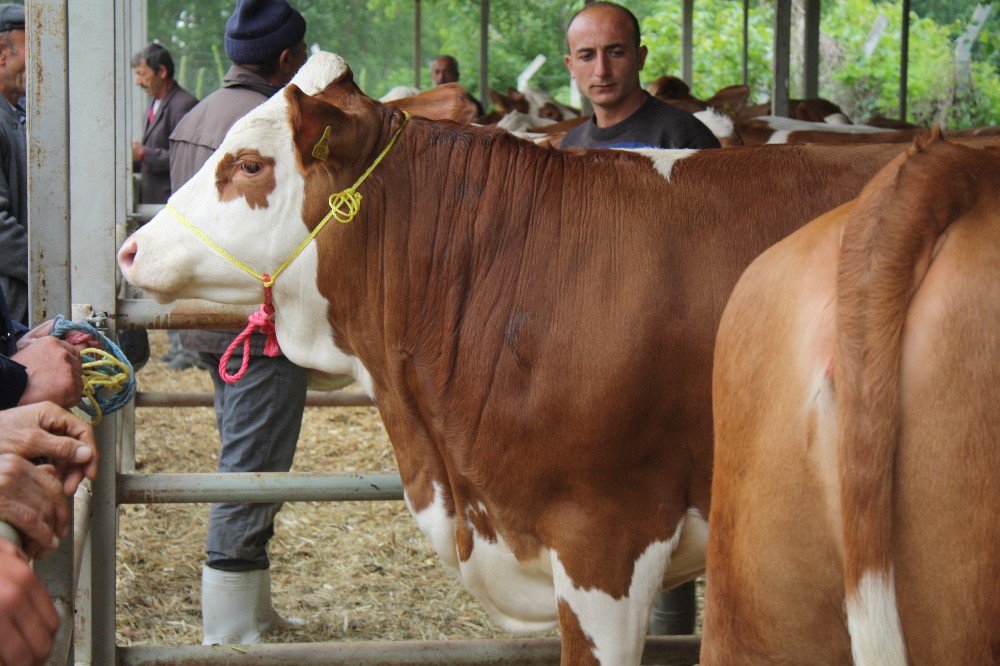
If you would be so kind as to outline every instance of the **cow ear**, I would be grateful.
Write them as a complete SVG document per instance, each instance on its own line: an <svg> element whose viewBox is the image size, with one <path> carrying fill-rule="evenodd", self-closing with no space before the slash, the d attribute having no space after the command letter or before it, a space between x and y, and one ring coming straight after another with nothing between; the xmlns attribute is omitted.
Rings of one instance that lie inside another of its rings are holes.
<svg viewBox="0 0 1000 666"><path fill-rule="evenodd" d="M351 133L350 128L353 124L349 116L338 108L317 97L307 95L296 84L289 84L284 91L289 103L289 119L296 154L302 168L306 169L316 163L336 159L337 155L336 144L339 138Z"/></svg>

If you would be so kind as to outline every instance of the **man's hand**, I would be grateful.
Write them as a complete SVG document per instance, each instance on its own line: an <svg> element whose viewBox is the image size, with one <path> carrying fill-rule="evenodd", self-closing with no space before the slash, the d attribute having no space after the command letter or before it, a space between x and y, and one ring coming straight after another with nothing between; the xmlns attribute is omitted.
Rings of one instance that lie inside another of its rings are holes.
<svg viewBox="0 0 1000 666"><path fill-rule="evenodd" d="M141 162L144 155L144 149L143 145L140 141L136 140L132 140L132 158L133 162Z"/></svg>
<svg viewBox="0 0 1000 666"><path fill-rule="evenodd" d="M49 335L31 339L11 358L25 367L28 380L26 389L18 404L27 405L48 400L67 408L74 407L79 401L83 391L82 362L79 350L69 343L53 336ZM25 336L33 336L37 328Z"/></svg>
<svg viewBox="0 0 1000 666"><path fill-rule="evenodd" d="M42 664L51 650L54 636L59 626L59 618L54 605L43 586L31 569L26 558L12 544L0 538L0 663L7 665Z"/></svg>
<svg viewBox="0 0 1000 666"><path fill-rule="evenodd" d="M0 455L0 519L17 529L23 538L25 554L36 559L59 546L59 537L65 536L68 529L70 513L67 501L62 492L62 483L57 479L54 468L50 465L37 465L15 454L5 453Z"/></svg>
<svg viewBox="0 0 1000 666"><path fill-rule="evenodd" d="M38 403L32 405L0 411L0 454L11 453L27 460L42 459L53 466L67 496L73 495L84 476L92 480L96 478L98 462L97 445L92 428L77 417L51 403Z"/></svg>

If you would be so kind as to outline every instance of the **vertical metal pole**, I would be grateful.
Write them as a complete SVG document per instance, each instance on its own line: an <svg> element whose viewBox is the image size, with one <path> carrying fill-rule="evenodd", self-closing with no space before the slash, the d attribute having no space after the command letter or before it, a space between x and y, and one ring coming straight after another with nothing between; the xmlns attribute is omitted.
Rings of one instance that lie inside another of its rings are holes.
<svg viewBox="0 0 1000 666"><path fill-rule="evenodd" d="M30 318L33 325L59 314L70 316L69 175L68 98L67 9L66 0L32 0L28 5L26 40L28 53L27 73L29 241L29 266Z"/></svg>
<svg viewBox="0 0 1000 666"><path fill-rule="evenodd" d="M682 77L687 84L691 87L693 76L693 0L684 0L682 14L682 52L681 56L682 66Z"/></svg>
<svg viewBox="0 0 1000 666"><path fill-rule="evenodd" d="M774 32L774 50L772 92L772 115L779 116L788 116L789 105L790 51L791 16L791 0L776 0Z"/></svg>
<svg viewBox="0 0 1000 666"><path fill-rule="evenodd" d="M804 47L803 94L804 99L816 99L819 95L818 81L819 77L820 53L819 47L820 29L821 0L805 0Z"/></svg>
<svg viewBox="0 0 1000 666"><path fill-rule="evenodd" d="M742 80L744 86L749 84L748 70L749 48L749 0L743 0L743 32L742 55Z"/></svg>
<svg viewBox="0 0 1000 666"><path fill-rule="evenodd" d="M421 70L422 66L421 47L421 25L422 21L421 10L421 0L414 0L414 23L413 48L414 87L419 89L421 84Z"/></svg>
<svg viewBox="0 0 1000 666"><path fill-rule="evenodd" d="M902 0L901 42L900 65L899 104L899 119L905 121L907 116L908 63L909 39L910 15L910 0Z"/></svg>
<svg viewBox="0 0 1000 666"><path fill-rule="evenodd" d="M489 74L488 61L488 37L489 15L489 0L480 0L480 21L479 56L479 98L482 104L489 105L489 87L488 78Z"/></svg>
<svg viewBox="0 0 1000 666"><path fill-rule="evenodd" d="M30 0L26 7L27 87L27 170L29 231L29 317L33 325L59 314L71 315L70 285L69 146L68 14L66 0ZM52 597L60 616L61 624L55 639L55 649L49 663L56 664L73 663L72 642L74 597L73 574L73 528L71 520L69 531L58 549L38 563L35 570Z"/></svg>

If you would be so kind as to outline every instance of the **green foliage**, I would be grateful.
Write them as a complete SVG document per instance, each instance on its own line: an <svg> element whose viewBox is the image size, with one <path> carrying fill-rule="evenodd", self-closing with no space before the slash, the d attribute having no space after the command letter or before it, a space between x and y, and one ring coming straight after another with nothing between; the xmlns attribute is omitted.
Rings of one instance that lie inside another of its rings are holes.
<svg viewBox="0 0 1000 666"><path fill-rule="evenodd" d="M1000 123L1000 7L996 7L973 51L971 92L963 98L954 99L954 44L975 9L976 0L912 0L908 93L909 119L922 123L945 121L949 127ZM820 94L838 103L858 121L874 114L897 116L898 101L901 0L822 0ZM339 53L350 62L360 86L372 96L381 96L395 85L413 85L413 0L292 0L307 19L306 44ZM516 85L516 77L538 53L548 60L532 80L532 85L568 101L569 77L563 62L565 25L584 0L491 0L489 23L489 87L501 90ZM221 48L225 22L235 4L234 0L161 0L149 4L149 36L170 48L178 65L179 81L202 98L221 84L221 73L228 65ZM742 3L735 0L698 0L694 6L693 94L706 98L724 86L742 82ZM459 59L462 84L477 94L479 79L479 3L471 0L422 0L421 9L420 87L429 87L428 61L436 54L449 53ZM681 1L622 0L640 18L644 41L650 52L642 77L648 82L663 74L680 74L681 32ZM774 9L772 0L750 0L748 77L753 101L769 98ZM792 95L801 95L801 23L793 29ZM867 59L862 50L870 28L880 13L890 21L873 54ZM212 49L220 50L217 63Z"/></svg>

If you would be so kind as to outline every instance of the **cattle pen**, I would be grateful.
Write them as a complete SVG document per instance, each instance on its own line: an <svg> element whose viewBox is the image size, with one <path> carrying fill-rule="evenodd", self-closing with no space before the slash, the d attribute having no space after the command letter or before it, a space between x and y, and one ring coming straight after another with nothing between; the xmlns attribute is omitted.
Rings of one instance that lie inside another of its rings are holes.
<svg viewBox="0 0 1000 666"><path fill-rule="evenodd" d="M241 328L251 309L188 301L162 307L147 299L127 297L114 257L127 222L150 217L133 202L129 145L142 103L131 84L129 58L145 41L146 0L92 0L70 4L67 0L27 0L28 25L29 203L31 219L29 267L32 323L60 314L91 321L111 334L125 329ZM557 638L513 638L486 640L391 641L253 645L234 650L227 646L118 646L116 639L116 543L121 505L223 501L269 502L403 500L399 475L376 473L340 475L289 473L285 474L139 473L135 470L135 408L210 406L211 395L199 393L139 393L133 406L107 417L96 428L102 460L97 481L76 493L73 535L36 567L65 620L50 664L447 664L558 664L560 646ZM649 638L643 664L692 664L698 661L699 639L694 636ZM776 62L776 110L787 97L789 0L780 0L775 51L785 62ZM370 398L360 392L310 392L307 405L333 408L372 405ZM690 15L694 0L684 0L686 76L690 80ZM901 107L905 109L905 76L901 77ZM420 67L419 38L415 46L414 66ZM486 69L486 47L482 46L481 68ZM484 17L488 15L488 0L481 0Z"/></svg>
<svg viewBox="0 0 1000 666"><path fill-rule="evenodd" d="M127 219L135 217L128 157L136 106L130 79L129 55L145 41L145 3L113 0L72 3L55 0L31 0L27 4L30 73L28 82L30 215L34 221L29 239L31 311L33 323L71 312L76 320L89 320L110 334L130 328L158 329L241 325L248 311L189 302L163 308L146 299L124 298L114 257ZM134 472L134 407L208 404L208 394L139 394L134 406L104 418L95 429L102 458L97 481L77 492L71 538L63 539L60 549L40 562L36 569L64 619L48 664L182 664L186 663L351 664L547 664L559 662L558 638L469 641L415 641L344 643L272 644L248 646L119 647L116 640L116 543L121 505L235 500L253 502L402 500L402 488L398 475L374 474L335 475L277 474L141 474ZM698 639L692 636L649 639L646 663L687 664L697 661ZM372 404L365 394L335 392L310 395L308 404L332 407ZM92 35L112 35L113 39L95 40Z"/></svg>

